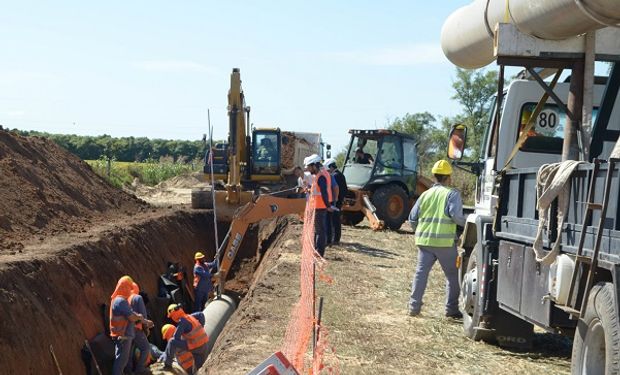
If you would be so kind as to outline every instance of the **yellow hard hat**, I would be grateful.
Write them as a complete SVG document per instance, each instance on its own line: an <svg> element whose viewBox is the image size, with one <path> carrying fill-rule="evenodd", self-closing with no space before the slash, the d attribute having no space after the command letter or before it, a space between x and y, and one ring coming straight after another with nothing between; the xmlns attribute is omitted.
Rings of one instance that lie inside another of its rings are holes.
<svg viewBox="0 0 620 375"><path fill-rule="evenodd" d="M171 313L176 310L178 310L181 306L177 304L170 304L167 309L167 314L169 318L171 314Z"/></svg>
<svg viewBox="0 0 620 375"><path fill-rule="evenodd" d="M201 259L205 257L203 253L199 252L196 252L194 256L195 261L196 260Z"/></svg>
<svg viewBox="0 0 620 375"><path fill-rule="evenodd" d="M174 333L175 329L175 326L171 324L165 324L161 329L162 338L167 341L171 338Z"/></svg>
<svg viewBox="0 0 620 375"><path fill-rule="evenodd" d="M451 175L452 173L452 168L449 162L445 160L438 160L434 165L432 169L432 174L443 175Z"/></svg>

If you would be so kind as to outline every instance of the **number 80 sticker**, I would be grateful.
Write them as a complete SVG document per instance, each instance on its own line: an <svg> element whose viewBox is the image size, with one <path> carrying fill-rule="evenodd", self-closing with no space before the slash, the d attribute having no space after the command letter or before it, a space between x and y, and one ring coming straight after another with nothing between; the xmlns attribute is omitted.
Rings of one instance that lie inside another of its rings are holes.
<svg viewBox="0 0 620 375"><path fill-rule="evenodd" d="M537 121L537 127L542 128L549 128L554 129L558 124L558 116L555 110L548 109L544 109L539 115Z"/></svg>

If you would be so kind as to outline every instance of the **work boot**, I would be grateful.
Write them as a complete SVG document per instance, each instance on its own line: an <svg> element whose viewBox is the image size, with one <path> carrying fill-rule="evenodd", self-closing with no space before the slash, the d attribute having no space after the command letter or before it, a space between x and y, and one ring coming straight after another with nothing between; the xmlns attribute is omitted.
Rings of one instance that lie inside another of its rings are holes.
<svg viewBox="0 0 620 375"><path fill-rule="evenodd" d="M446 318L455 319L455 320L459 320L463 318L463 314L459 311L452 313L447 313L445 314Z"/></svg>
<svg viewBox="0 0 620 375"><path fill-rule="evenodd" d="M420 314L420 310L416 310L410 309L408 311L408 315L414 317L419 315Z"/></svg>

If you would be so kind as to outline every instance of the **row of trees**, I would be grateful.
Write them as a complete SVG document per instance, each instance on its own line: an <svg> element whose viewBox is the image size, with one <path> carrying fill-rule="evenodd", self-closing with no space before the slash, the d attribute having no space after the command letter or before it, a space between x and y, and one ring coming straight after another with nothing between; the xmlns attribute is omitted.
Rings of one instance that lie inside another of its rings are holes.
<svg viewBox="0 0 620 375"><path fill-rule="evenodd" d="M151 160L158 160L163 157L172 157L176 161L202 159L205 154L205 145L203 141L194 141L151 139L144 137L129 137L115 138L108 135L94 136L87 136L52 134L33 131L27 131L13 130L17 133L26 136L40 136L49 138L70 152L85 160L95 160L104 157L115 160L129 162Z"/></svg>

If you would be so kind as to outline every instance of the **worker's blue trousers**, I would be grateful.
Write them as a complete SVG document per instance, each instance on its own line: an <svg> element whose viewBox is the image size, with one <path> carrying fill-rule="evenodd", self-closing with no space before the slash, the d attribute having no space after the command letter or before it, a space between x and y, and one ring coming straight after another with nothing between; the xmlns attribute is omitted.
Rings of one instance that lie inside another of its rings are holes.
<svg viewBox="0 0 620 375"><path fill-rule="evenodd" d="M440 247L418 246L418 259L417 268L412 281L412 290L408 308L412 312L419 313L423 304L423 297L427 284L428 277L432 267L437 259L442 268L446 278L446 314L454 314L459 312L458 300L460 291L460 287L458 279L458 270L456 266L457 253L456 246L450 247Z"/></svg>
<svg viewBox="0 0 620 375"><path fill-rule="evenodd" d="M133 337L126 337L122 338L118 338L114 339L115 351L115 358L112 371L112 375L122 375L124 369L129 361L133 339Z"/></svg>

